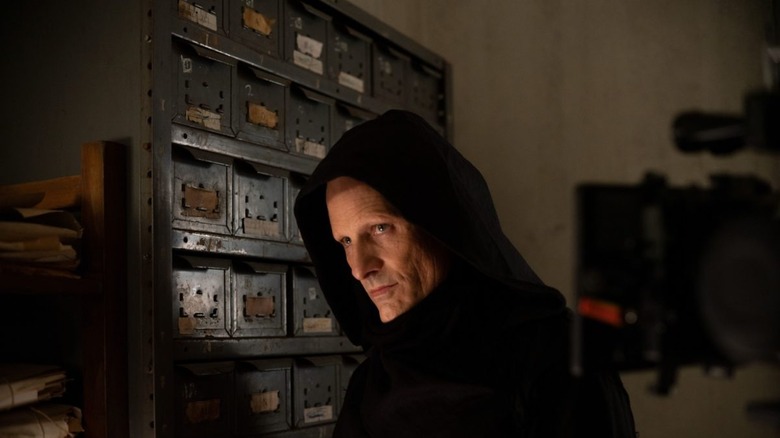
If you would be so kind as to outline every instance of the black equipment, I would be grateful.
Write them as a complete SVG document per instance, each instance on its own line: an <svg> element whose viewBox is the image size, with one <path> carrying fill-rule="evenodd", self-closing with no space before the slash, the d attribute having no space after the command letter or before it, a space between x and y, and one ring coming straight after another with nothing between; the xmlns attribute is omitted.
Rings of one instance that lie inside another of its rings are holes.
<svg viewBox="0 0 780 438"><path fill-rule="evenodd" d="M755 177L715 176L710 187L670 187L661 176L649 175L637 186L587 184L579 187L577 194L579 222L578 282L579 347L575 370L589 367L612 366L624 371L656 367L661 371L656 391L665 395L674 383L676 369L681 365L698 364L728 368L734 365L756 360L780 361L780 194Z"/></svg>

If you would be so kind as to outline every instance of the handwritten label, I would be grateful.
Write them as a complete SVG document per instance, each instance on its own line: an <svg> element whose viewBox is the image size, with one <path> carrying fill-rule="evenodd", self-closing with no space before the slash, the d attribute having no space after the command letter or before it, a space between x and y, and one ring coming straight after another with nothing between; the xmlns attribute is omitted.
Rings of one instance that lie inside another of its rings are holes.
<svg viewBox="0 0 780 438"><path fill-rule="evenodd" d="M190 185L183 185L182 208L182 215L192 217L204 217L210 219L217 219L220 217L219 206L219 193L216 191L198 187L194 187Z"/></svg>
<svg viewBox="0 0 780 438"><path fill-rule="evenodd" d="M378 57L378 61L380 68L380 72L384 75L388 76L392 76L393 74L393 70L392 63L386 60L381 57Z"/></svg>
<svg viewBox="0 0 780 438"><path fill-rule="evenodd" d="M334 49L336 52L340 52L345 53L349 52L349 44L345 41L337 39L336 40L334 44Z"/></svg>
<svg viewBox="0 0 780 438"><path fill-rule="evenodd" d="M279 118L275 111L268 110L265 106L251 102L248 102L248 121L251 123L273 129L277 129Z"/></svg>
<svg viewBox="0 0 780 438"><path fill-rule="evenodd" d="M178 317L178 324L179 334L184 335L190 335L194 334L197 326L197 319L190 317Z"/></svg>
<svg viewBox="0 0 780 438"><path fill-rule="evenodd" d="M270 391L251 394L250 407L252 413L267 413L276 411L281 406L280 396L280 392L278 391Z"/></svg>
<svg viewBox="0 0 780 438"><path fill-rule="evenodd" d="M196 424L208 421L214 421L220 419L220 411L221 399L212 399L210 400L188 402L185 410L188 421L193 424Z"/></svg>
<svg viewBox="0 0 780 438"><path fill-rule="evenodd" d="M323 43L310 37L300 34L296 34L296 48L304 54L309 55L314 58L319 59L321 56L324 45Z"/></svg>
<svg viewBox="0 0 780 438"><path fill-rule="evenodd" d="M246 234L264 237L273 236L277 236L281 233L279 230L280 226L279 222L270 221L251 218L243 218L243 225L244 233Z"/></svg>
<svg viewBox="0 0 780 438"><path fill-rule="evenodd" d="M186 119L189 121L217 131L221 130L221 115L195 106L189 106L186 111Z"/></svg>
<svg viewBox="0 0 780 438"><path fill-rule="evenodd" d="M324 70L323 62L297 50L295 50L293 54L293 60L294 64L306 69L314 72L318 74L322 75Z"/></svg>
<svg viewBox="0 0 780 438"><path fill-rule="evenodd" d="M270 316L274 314L275 310L275 304L272 296L250 296L246 298L245 311L245 316Z"/></svg>
<svg viewBox="0 0 780 438"><path fill-rule="evenodd" d="M243 7L243 24L248 28L264 36L269 36L272 32L275 19L266 18L265 16L251 8Z"/></svg>
<svg viewBox="0 0 780 438"><path fill-rule="evenodd" d="M333 331L333 326L331 318L303 318L303 333L329 333Z"/></svg>
<svg viewBox="0 0 780 438"><path fill-rule="evenodd" d="M327 150L325 146L319 143L314 142L301 138L295 138L295 147L297 152L312 156L319 158L325 158Z"/></svg>
<svg viewBox="0 0 780 438"><path fill-rule="evenodd" d="M315 407L304 409L304 423L311 423L329 421L333 419L333 407L329 405L324 406Z"/></svg>
<svg viewBox="0 0 780 438"><path fill-rule="evenodd" d="M178 1L178 10L180 16L207 28L213 31L217 31L217 17L214 13L207 11L199 6L188 3L183 0Z"/></svg>
<svg viewBox="0 0 780 438"><path fill-rule="evenodd" d="M357 77L344 72L340 72L338 78L338 82L342 85L352 89L360 93L364 93L364 81Z"/></svg>

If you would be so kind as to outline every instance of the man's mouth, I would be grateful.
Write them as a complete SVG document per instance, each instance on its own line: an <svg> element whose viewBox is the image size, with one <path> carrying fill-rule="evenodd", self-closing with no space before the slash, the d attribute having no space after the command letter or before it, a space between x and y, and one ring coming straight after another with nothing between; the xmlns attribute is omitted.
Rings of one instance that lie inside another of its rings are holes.
<svg viewBox="0 0 780 438"><path fill-rule="evenodd" d="M391 289L397 285L397 283L391 283L393 284L389 284L375 287L368 289L368 294L372 297L376 297L381 296L390 292Z"/></svg>

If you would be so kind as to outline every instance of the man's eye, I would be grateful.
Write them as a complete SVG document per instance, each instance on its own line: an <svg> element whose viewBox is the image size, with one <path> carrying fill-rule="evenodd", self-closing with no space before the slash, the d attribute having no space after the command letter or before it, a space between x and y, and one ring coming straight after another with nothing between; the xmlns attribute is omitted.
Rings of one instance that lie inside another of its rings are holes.
<svg viewBox="0 0 780 438"><path fill-rule="evenodd" d="M347 237L345 237L340 240L340 242L344 247L349 246L352 242L351 243L351 238Z"/></svg>
<svg viewBox="0 0 780 438"><path fill-rule="evenodd" d="M379 224L375 226L375 231L380 234L386 232L389 227L387 224Z"/></svg>

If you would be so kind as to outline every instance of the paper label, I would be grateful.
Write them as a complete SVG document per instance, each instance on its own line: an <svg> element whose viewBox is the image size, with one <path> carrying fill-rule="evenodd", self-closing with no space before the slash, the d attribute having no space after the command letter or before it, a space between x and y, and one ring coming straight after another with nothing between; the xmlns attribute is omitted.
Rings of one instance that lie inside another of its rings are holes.
<svg viewBox="0 0 780 438"><path fill-rule="evenodd" d="M220 407L221 399L212 399L210 400L188 402L186 408L186 416L190 423L196 424L208 421L214 421L220 419Z"/></svg>
<svg viewBox="0 0 780 438"><path fill-rule="evenodd" d="M388 76L392 76L393 72L393 68L391 63L379 57L378 61L380 66L380 70L383 74Z"/></svg>
<svg viewBox="0 0 780 438"><path fill-rule="evenodd" d="M246 298L245 311L245 316L270 316L274 314L275 308L273 297L267 296L260 297L258 296L251 296Z"/></svg>
<svg viewBox="0 0 780 438"><path fill-rule="evenodd" d="M213 31L217 31L217 18L216 14L209 12L202 8L192 4L188 3L184 0L180 0L178 4L179 15L184 18L203 26Z"/></svg>
<svg viewBox="0 0 780 438"><path fill-rule="evenodd" d="M296 34L296 48L304 54L309 55L314 58L319 59L321 56L323 47L323 43L319 41L301 34Z"/></svg>
<svg viewBox="0 0 780 438"><path fill-rule="evenodd" d="M210 219L216 219L220 217L219 206L219 196L217 191L196 187L188 185L184 185L183 189L182 206L182 215L192 217L204 217Z"/></svg>
<svg viewBox="0 0 780 438"><path fill-rule="evenodd" d="M185 57L182 55L180 55L180 60L182 69L182 73L187 74L192 73L193 69L193 65L192 60L193 59Z"/></svg>
<svg viewBox="0 0 780 438"><path fill-rule="evenodd" d="M243 218L243 228L245 234L267 237L268 236L276 236L280 234L279 230L280 226L279 222L249 218Z"/></svg>
<svg viewBox="0 0 780 438"><path fill-rule="evenodd" d="M329 421L333 419L333 407L329 405L324 406L315 407L304 409L304 423L311 423Z"/></svg>
<svg viewBox="0 0 780 438"><path fill-rule="evenodd" d="M297 152L312 156L319 158L324 158L326 155L326 147L320 143L312 142L302 138L295 138L295 145Z"/></svg>
<svg viewBox="0 0 780 438"><path fill-rule="evenodd" d="M178 317L178 324L179 334L184 335L190 335L194 334L197 326L197 319L190 317Z"/></svg>
<svg viewBox="0 0 780 438"><path fill-rule="evenodd" d="M345 53L349 52L349 45L346 41L340 40L337 39L334 44L334 49L336 52L340 52Z"/></svg>
<svg viewBox="0 0 780 438"><path fill-rule="evenodd" d="M303 318L303 333L329 333L333 331L333 326L331 318Z"/></svg>
<svg viewBox="0 0 780 438"><path fill-rule="evenodd" d="M293 54L293 60L294 64L306 69L314 72L318 74L322 75L324 70L323 62L299 51L295 50Z"/></svg>
<svg viewBox="0 0 780 438"><path fill-rule="evenodd" d="M344 72L340 72L338 78L338 82L342 85L352 89L361 93L365 92L364 91L364 81L357 77Z"/></svg>
<svg viewBox="0 0 780 438"><path fill-rule="evenodd" d="M252 413L266 413L273 412L279 409L281 403L278 389L277 391L270 391L251 394L250 407Z"/></svg>
<svg viewBox="0 0 780 438"><path fill-rule="evenodd" d="M199 124L207 128L219 131L221 128L221 115L195 106L189 106L186 111L186 119L191 122Z"/></svg>
<svg viewBox="0 0 780 438"><path fill-rule="evenodd" d="M248 121L251 123L273 129L277 129L279 118L275 111L268 110L265 106L251 102L248 102Z"/></svg>
<svg viewBox="0 0 780 438"><path fill-rule="evenodd" d="M307 291L308 293L308 299L311 301L316 300L318 297L318 293L316 288L314 287L309 287Z"/></svg>
<svg viewBox="0 0 780 438"><path fill-rule="evenodd" d="M272 32L275 21L276 20L267 18L265 16L251 8L245 7L243 9L243 24L250 29L264 36L269 36Z"/></svg>

